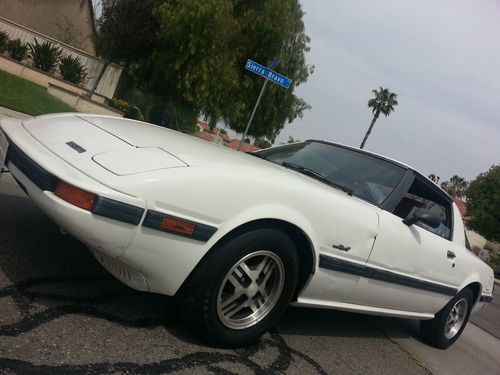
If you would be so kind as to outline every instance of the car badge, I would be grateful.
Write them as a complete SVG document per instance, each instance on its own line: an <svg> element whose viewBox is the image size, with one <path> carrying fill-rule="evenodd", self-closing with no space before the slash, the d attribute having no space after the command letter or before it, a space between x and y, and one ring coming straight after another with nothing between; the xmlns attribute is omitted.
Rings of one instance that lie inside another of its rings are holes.
<svg viewBox="0 0 500 375"><path fill-rule="evenodd" d="M83 153L86 152L86 149L85 149L76 143L72 141L68 141L70 142L66 142L66 146L67 145L79 153Z"/></svg>
<svg viewBox="0 0 500 375"><path fill-rule="evenodd" d="M341 244L337 245L333 244L332 247L342 251L348 251L352 248L351 247L347 247Z"/></svg>

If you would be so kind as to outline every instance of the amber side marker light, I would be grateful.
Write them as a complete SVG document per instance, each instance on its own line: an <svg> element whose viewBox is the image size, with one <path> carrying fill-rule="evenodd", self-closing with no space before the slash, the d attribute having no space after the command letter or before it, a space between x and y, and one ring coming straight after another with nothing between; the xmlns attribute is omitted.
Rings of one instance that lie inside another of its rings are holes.
<svg viewBox="0 0 500 375"><path fill-rule="evenodd" d="M64 200L78 207L89 211L91 210L96 199L97 195L88 192L80 189L63 181L59 181L55 191L55 195Z"/></svg>
<svg viewBox="0 0 500 375"><path fill-rule="evenodd" d="M195 225L190 223L188 223L173 219L169 218L163 218L162 223L161 221L160 227L161 227L167 230L167 231L174 232L186 235L193 235L195 229Z"/></svg>

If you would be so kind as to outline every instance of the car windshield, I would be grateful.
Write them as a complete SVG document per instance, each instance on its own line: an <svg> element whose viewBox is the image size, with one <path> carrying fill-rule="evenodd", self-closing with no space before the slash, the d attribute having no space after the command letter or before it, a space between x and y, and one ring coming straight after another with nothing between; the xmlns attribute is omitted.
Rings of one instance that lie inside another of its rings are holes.
<svg viewBox="0 0 500 375"><path fill-rule="evenodd" d="M342 147L316 141L306 141L299 143L291 144L265 150L256 153L257 156L312 177L319 176L318 179L370 202L378 205L384 202L401 181L406 171L405 169L395 164L377 157L361 152Z"/></svg>

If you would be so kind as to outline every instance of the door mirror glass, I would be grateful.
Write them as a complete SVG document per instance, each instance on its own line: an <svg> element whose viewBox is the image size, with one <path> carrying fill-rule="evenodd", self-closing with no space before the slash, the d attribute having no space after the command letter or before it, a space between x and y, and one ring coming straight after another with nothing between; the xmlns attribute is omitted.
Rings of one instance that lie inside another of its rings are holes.
<svg viewBox="0 0 500 375"><path fill-rule="evenodd" d="M407 225L410 226L416 223L422 223L432 228L436 228L440 226L441 220L438 216L428 210L421 208L417 208L414 212L412 216L402 221Z"/></svg>

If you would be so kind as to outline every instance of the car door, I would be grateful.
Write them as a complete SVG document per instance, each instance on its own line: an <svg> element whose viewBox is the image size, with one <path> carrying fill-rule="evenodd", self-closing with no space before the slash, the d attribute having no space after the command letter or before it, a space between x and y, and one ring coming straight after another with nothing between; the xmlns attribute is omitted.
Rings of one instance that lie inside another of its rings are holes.
<svg viewBox="0 0 500 375"><path fill-rule="evenodd" d="M360 278L358 274L346 272L343 268L343 264L364 265L368 258L377 234L378 226L377 208L369 205L357 198L346 197L343 201L331 204L331 209L328 209L328 200L322 200L322 204L325 208L322 215L317 215L316 233L319 252L318 257L318 266L308 285L299 296L299 302L321 306L327 306L344 301L353 291Z"/></svg>
<svg viewBox="0 0 500 375"><path fill-rule="evenodd" d="M460 275L455 266L457 247L451 240L453 225L451 199L431 182L417 175L409 189L395 208L390 212L382 210L379 215L379 232L366 266L364 273L347 302L381 308L422 313L435 313L455 294L460 283ZM435 230L422 224L405 225L403 219L412 216L416 208L425 208L440 217L442 223Z"/></svg>

